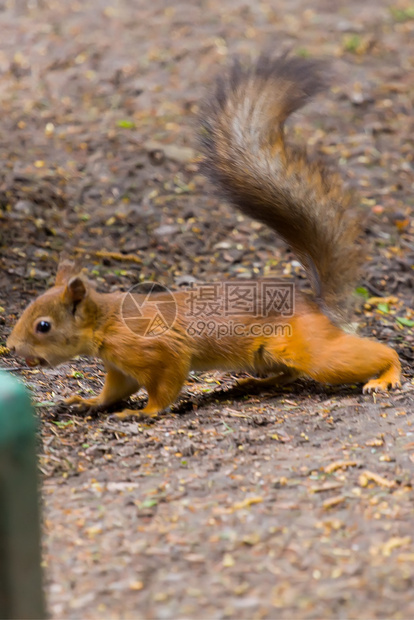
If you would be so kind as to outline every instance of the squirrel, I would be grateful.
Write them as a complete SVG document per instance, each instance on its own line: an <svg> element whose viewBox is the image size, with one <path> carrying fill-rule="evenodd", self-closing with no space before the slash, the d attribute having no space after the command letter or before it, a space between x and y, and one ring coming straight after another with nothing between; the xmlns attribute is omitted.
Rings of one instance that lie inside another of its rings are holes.
<svg viewBox="0 0 414 620"><path fill-rule="evenodd" d="M397 352L382 343L348 333L343 328L343 309L350 298L361 258L360 231L351 210L354 196L343 187L339 174L329 171L318 159L310 159L305 149L288 144L284 134L284 124L287 118L326 86L324 65L319 61L284 55L276 58L263 55L248 69L236 62L227 77L219 77L216 89L201 108L201 139L206 173L218 190L242 213L268 225L289 245L303 266L314 291L311 296L295 292L290 315L270 302L264 284L257 293L255 308L237 304L232 317L222 311L217 313L207 329L202 329L189 310L190 291L141 293L136 296L123 292L99 293L72 262L64 261L59 265L55 284L26 308L6 342L10 351L24 358L29 365L55 366L79 355L95 356L103 361L106 371L103 389L99 395L89 398L73 395L65 402L88 408L104 408L128 397L144 386L148 394L148 404L140 411L125 409L117 414L121 418L133 415L156 416L175 401L190 371L223 370L256 374L268 377L246 379L247 385L270 386L286 385L299 377L306 377L327 384L363 383L363 393L370 393L400 386L401 367ZM160 320L160 313L168 322L167 328L149 335L148 321ZM226 282L216 286L216 307L223 308ZM230 332L236 321L238 329ZM238 280L232 285L243 286Z"/></svg>

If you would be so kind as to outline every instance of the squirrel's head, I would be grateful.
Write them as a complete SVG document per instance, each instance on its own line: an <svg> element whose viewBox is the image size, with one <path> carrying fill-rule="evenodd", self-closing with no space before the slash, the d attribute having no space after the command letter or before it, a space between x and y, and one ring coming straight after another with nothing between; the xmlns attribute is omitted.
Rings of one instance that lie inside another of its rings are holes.
<svg viewBox="0 0 414 620"><path fill-rule="evenodd" d="M91 300L90 293L91 285L80 273L74 263L66 260L60 263L56 278L55 285L31 303L25 310L15 326L7 341L7 345L11 352L25 359L28 366L56 366L80 354L89 354L92 340L92 332L97 309L96 303Z"/></svg>

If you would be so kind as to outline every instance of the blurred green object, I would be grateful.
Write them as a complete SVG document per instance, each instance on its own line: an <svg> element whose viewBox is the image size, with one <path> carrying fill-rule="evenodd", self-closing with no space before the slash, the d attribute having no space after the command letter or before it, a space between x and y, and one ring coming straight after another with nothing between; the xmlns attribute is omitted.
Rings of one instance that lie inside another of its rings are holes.
<svg viewBox="0 0 414 620"><path fill-rule="evenodd" d="M46 618L42 583L40 533L40 519L36 448L36 418L27 392L23 385L5 372L0 372L0 619L9 619Z"/></svg>

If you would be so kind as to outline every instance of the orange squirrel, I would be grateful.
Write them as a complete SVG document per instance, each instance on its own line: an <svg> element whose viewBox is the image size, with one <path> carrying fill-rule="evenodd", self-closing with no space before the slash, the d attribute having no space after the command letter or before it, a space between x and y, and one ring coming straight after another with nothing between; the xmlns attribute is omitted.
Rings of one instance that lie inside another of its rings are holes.
<svg viewBox="0 0 414 620"><path fill-rule="evenodd" d="M190 371L218 369L266 374L268 378L249 380L264 385L284 385L302 375L327 384L364 383L364 393L400 386L401 366L396 352L384 344L347 333L339 326L343 306L350 297L360 257L359 230L350 212L353 197L343 188L339 174L331 173L318 161L310 161L304 150L286 143L283 125L288 116L324 87L323 65L315 61L285 56L274 59L263 56L247 71L236 64L227 78L218 80L216 91L202 109L202 139L207 173L218 188L242 212L269 225L294 251L304 267L313 288L313 298L296 293L293 313L287 316L267 302L266 293L259 293L256 310L230 317L223 312L214 317L215 330L193 330L194 318L188 311L189 292L155 293L146 300L145 294L137 295L136 307L164 304L164 312L171 317L169 330L149 338L139 327L125 293L100 294L70 262L61 262L54 286L28 306L15 326L7 342L11 351L25 358L28 364L55 366L78 355L90 355L102 359L107 372L103 389L99 395L88 399L75 395L65 401L86 407L105 407L128 397L142 387L148 391L148 402L141 414L152 416L167 408L177 397ZM236 320L240 328L236 335L228 329ZM118 416L136 415L138 411L125 409ZM221 304L223 293L218 285L216 303Z"/></svg>

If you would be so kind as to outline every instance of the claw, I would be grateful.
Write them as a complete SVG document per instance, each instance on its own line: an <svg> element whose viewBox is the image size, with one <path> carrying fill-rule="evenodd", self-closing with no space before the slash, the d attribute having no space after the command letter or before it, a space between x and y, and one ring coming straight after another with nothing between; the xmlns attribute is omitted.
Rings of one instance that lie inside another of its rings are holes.
<svg viewBox="0 0 414 620"><path fill-rule="evenodd" d="M150 410L146 411L145 408L140 410L125 409L119 412L113 414L117 419L124 420L132 417L141 418L157 418L159 411L154 411Z"/></svg>
<svg viewBox="0 0 414 620"><path fill-rule="evenodd" d="M78 405L78 409L80 410L84 409L88 409L92 407L96 407L98 404L98 397L94 397L87 399L82 397L78 395L73 395L67 398L62 401L67 405Z"/></svg>
<svg viewBox="0 0 414 620"><path fill-rule="evenodd" d="M381 391L388 391L389 388L394 389L402 386L399 380L393 381L386 380L382 379L371 379L368 383L364 385L362 390L363 394L377 393Z"/></svg>

